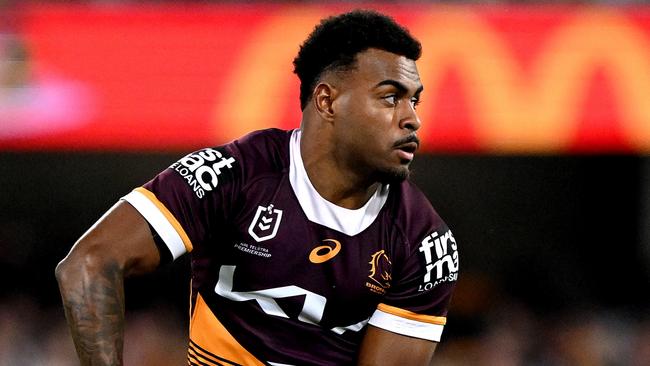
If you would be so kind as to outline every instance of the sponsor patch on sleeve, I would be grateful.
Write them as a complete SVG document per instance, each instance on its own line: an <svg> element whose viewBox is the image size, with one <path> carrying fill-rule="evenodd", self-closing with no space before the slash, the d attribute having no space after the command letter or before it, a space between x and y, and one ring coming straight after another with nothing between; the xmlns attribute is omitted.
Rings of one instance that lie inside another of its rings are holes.
<svg viewBox="0 0 650 366"><path fill-rule="evenodd" d="M450 230L441 235L435 231L423 239L419 248L419 252L423 255L426 266L426 270L421 284L418 289L420 291L427 291L434 288L440 283L456 281L458 276L459 262L456 240Z"/></svg>
<svg viewBox="0 0 650 366"><path fill-rule="evenodd" d="M228 154L224 149L206 148L187 155L169 167L179 174L185 181L199 199L203 198L205 195L214 190L221 184L235 176L234 175L237 163L236 159Z"/></svg>

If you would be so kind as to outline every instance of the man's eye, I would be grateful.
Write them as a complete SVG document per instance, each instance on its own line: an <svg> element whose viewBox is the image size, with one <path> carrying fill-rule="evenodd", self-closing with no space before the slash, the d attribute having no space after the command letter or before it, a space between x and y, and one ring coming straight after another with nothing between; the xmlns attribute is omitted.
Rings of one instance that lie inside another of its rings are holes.
<svg viewBox="0 0 650 366"><path fill-rule="evenodd" d="M393 94L389 95L388 95L382 98L387 101L389 104L394 105L397 103L397 96Z"/></svg>
<svg viewBox="0 0 650 366"><path fill-rule="evenodd" d="M411 101L411 103L414 109L418 108L417 107L420 103L421 102L419 98L412 98Z"/></svg>

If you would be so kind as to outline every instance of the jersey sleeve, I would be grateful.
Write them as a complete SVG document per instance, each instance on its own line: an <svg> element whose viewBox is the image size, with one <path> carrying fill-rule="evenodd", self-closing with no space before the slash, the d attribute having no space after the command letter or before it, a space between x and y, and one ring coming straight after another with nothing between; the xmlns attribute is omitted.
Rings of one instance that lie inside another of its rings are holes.
<svg viewBox="0 0 650 366"><path fill-rule="evenodd" d="M445 325L448 308L458 275L459 266L458 247L453 234L430 206L426 211L417 209L417 225L407 225L404 235L407 241L404 254L399 263L393 263L393 281L383 300L372 315L369 324L400 334L439 342Z"/></svg>
<svg viewBox="0 0 650 366"><path fill-rule="evenodd" d="M240 160L233 144L220 147L203 149L189 154L177 161L150 181L121 198L132 205L148 222L162 240L174 259L209 241L209 235L214 232L214 225L223 225L236 198L236 193L241 182Z"/></svg>

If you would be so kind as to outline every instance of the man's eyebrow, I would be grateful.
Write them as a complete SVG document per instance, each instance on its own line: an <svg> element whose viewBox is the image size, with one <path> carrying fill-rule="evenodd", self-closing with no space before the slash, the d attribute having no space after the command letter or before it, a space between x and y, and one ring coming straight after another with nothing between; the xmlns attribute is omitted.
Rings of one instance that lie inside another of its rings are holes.
<svg viewBox="0 0 650 366"><path fill-rule="evenodd" d="M390 79L389 79L381 81L377 84L376 84L375 88L377 88L381 86L388 85L395 87L399 92L404 93L408 92L408 88L402 83L398 81ZM424 88L421 84L415 92L414 95L418 95L422 92Z"/></svg>

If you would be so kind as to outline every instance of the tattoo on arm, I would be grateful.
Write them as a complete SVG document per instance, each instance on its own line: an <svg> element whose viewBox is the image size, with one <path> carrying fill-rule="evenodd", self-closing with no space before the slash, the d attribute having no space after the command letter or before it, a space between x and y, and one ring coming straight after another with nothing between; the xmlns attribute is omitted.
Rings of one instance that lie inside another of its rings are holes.
<svg viewBox="0 0 650 366"><path fill-rule="evenodd" d="M124 326L124 298L123 273L117 264L111 264L94 273L82 270L82 274L76 279L80 283L61 285L61 289L66 317L69 324L76 349L82 365L122 365Z"/></svg>

